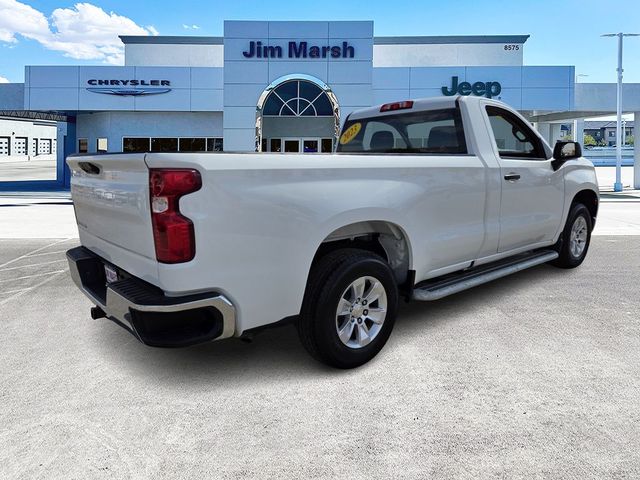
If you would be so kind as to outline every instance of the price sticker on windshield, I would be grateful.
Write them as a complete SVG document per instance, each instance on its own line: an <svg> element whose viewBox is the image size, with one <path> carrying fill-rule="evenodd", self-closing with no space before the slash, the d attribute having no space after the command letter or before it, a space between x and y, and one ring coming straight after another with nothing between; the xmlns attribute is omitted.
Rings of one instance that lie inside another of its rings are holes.
<svg viewBox="0 0 640 480"><path fill-rule="evenodd" d="M361 129L361 123L357 122L352 125L346 130L342 134L339 141L341 145L349 144L353 139L357 136Z"/></svg>

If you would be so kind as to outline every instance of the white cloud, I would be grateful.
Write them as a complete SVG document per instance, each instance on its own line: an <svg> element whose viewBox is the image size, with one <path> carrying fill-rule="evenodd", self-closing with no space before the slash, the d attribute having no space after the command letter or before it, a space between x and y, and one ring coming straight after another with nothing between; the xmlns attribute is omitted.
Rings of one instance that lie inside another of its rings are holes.
<svg viewBox="0 0 640 480"><path fill-rule="evenodd" d="M182 24L182 27L185 29L191 29L196 30L200 29L200 26L195 24L190 25L184 24Z"/></svg>
<svg viewBox="0 0 640 480"><path fill-rule="evenodd" d="M8 79L4 77L0 76L0 84L5 83L10 83Z"/></svg>
<svg viewBox="0 0 640 480"><path fill-rule="evenodd" d="M0 0L0 42L11 43L19 42L17 35L40 42L47 49L61 52L68 57L86 60L99 60L113 64L122 64L124 59L123 46L118 35L158 35L158 31L152 26L142 27L130 19L112 12L107 13L101 8L89 3L77 3L71 8L59 8L53 11L49 18L39 11L30 6L15 0Z"/></svg>
<svg viewBox="0 0 640 480"><path fill-rule="evenodd" d="M49 25L45 16L39 11L25 4L12 0L0 0L0 41L12 43L17 43L16 33L22 35L28 38L40 38L49 33Z"/></svg>

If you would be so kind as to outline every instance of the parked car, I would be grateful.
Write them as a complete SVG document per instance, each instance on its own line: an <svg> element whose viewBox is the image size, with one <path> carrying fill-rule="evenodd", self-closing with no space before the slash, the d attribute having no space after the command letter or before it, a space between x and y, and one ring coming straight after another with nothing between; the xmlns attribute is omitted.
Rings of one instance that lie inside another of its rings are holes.
<svg viewBox="0 0 640 480"><path fill-rule="evenodd" d="M92 318L108 317L150 346L182 346L243 335L283 320L294 320L304 347L317 359L335 367L350 368L365 364L381 350L392 331L400 298L432 301L547 261L561 268L576 268L586 257L600 199L593 165L582 157L579 143L559 142L553 150L519 113L500 102L485 98L459 96L392 103L356 111L347 117L334 154L198 153L152 153L73 155L67 161L72 171L71 188L82 246L67 252L73 281L93 301Z"/></svg>

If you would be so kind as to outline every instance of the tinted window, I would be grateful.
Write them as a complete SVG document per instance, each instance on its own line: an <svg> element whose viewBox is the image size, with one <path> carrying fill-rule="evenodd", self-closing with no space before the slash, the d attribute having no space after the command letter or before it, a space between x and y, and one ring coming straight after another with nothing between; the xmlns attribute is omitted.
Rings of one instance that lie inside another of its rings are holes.
<svg viewBox="0 0 640 480"><path fill-rule="evenodd" d="M221 138L208 138L207 141L207 151L210 151L219 152L223 151L223 139Z"/></svg>
<svg viewBox="0 0 640 480"><path fill-rule="evenodd" d="M333 148L333 140L330 138L323 138L321 141L321 150L323 153L328 152L328 153L332 152Z"/></svg>
<svg viewBox="0 0 640 480"><path fill-rule="evenodd" d="M148 152L150 147L149 144L150 138L144 138L124 137L123 140L123 152Z"/></svg>
<svg viewBox="0 0 640 480"><path fill-rule="evenodd" d="M151 138L151 152L178 152L178 138Z"/></svg>
<svg viewBox="0 0 640 480"><path fill-rule="evenodd" d="M447 109L423 112L407 113L347 121L344 127L337 146L337 152L423 153L462 154L467 152L461 118L458 109Z"/></svg>
<svg viewBox="0 0 640 480"><path fill-rule="evenodd" d="M182 152L193 152L206 151L206 138L180 138L179 143L179 150Z"/></svg>
<svg viewBox="0 0 640 480"><path fill-rule="evenodd" d="M270 152L281 152L281 147L282 147L281 143L281 139L271 139L270 142Z"/></svg>
<svg viewBox="0 0 640 480"><path fill-rule="evenodd" d="M545 157L543 149L539 139L531 129L517 117L510 112L496 107L487 107L487 111L498 150L501 157L530 158L540 159Z"/></svg>

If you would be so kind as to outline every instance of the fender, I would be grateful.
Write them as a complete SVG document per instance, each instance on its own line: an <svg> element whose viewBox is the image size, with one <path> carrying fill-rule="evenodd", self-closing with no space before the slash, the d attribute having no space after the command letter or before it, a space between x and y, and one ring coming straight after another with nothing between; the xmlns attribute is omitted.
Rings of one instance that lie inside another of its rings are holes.
<svg viewBox="0 0 640 480"><path fill-rule="evenodd" d="M563 211L561 220L553 240L557 241L564 228L569 212L571 204L578 193L585 190L590 190L595 194L599 204L600 195L596 176L591 162L582 157L577 159L566 162L560 169L564 175L565 193Z"/></svg>
<svg viewBox="0 0 640 480"><path fill-rule="evenodd" d="M352 239L371 233L379 233L384 236L379 243L387 253L392 267L396 272L396 276L399 282L403 283L406 279L407 272L413 268L413 252L410 237L406 229L402 226L407 224L406 219L389 209L363 208L340 213L326 221L321 228L322 234L316 237L316 247L307 258L307 271L310 272L313 260L323 244L333 241ZM394 262L390 254L395 245L396 240L404 243L405 255L399 255L398 261Z"/></svg>

